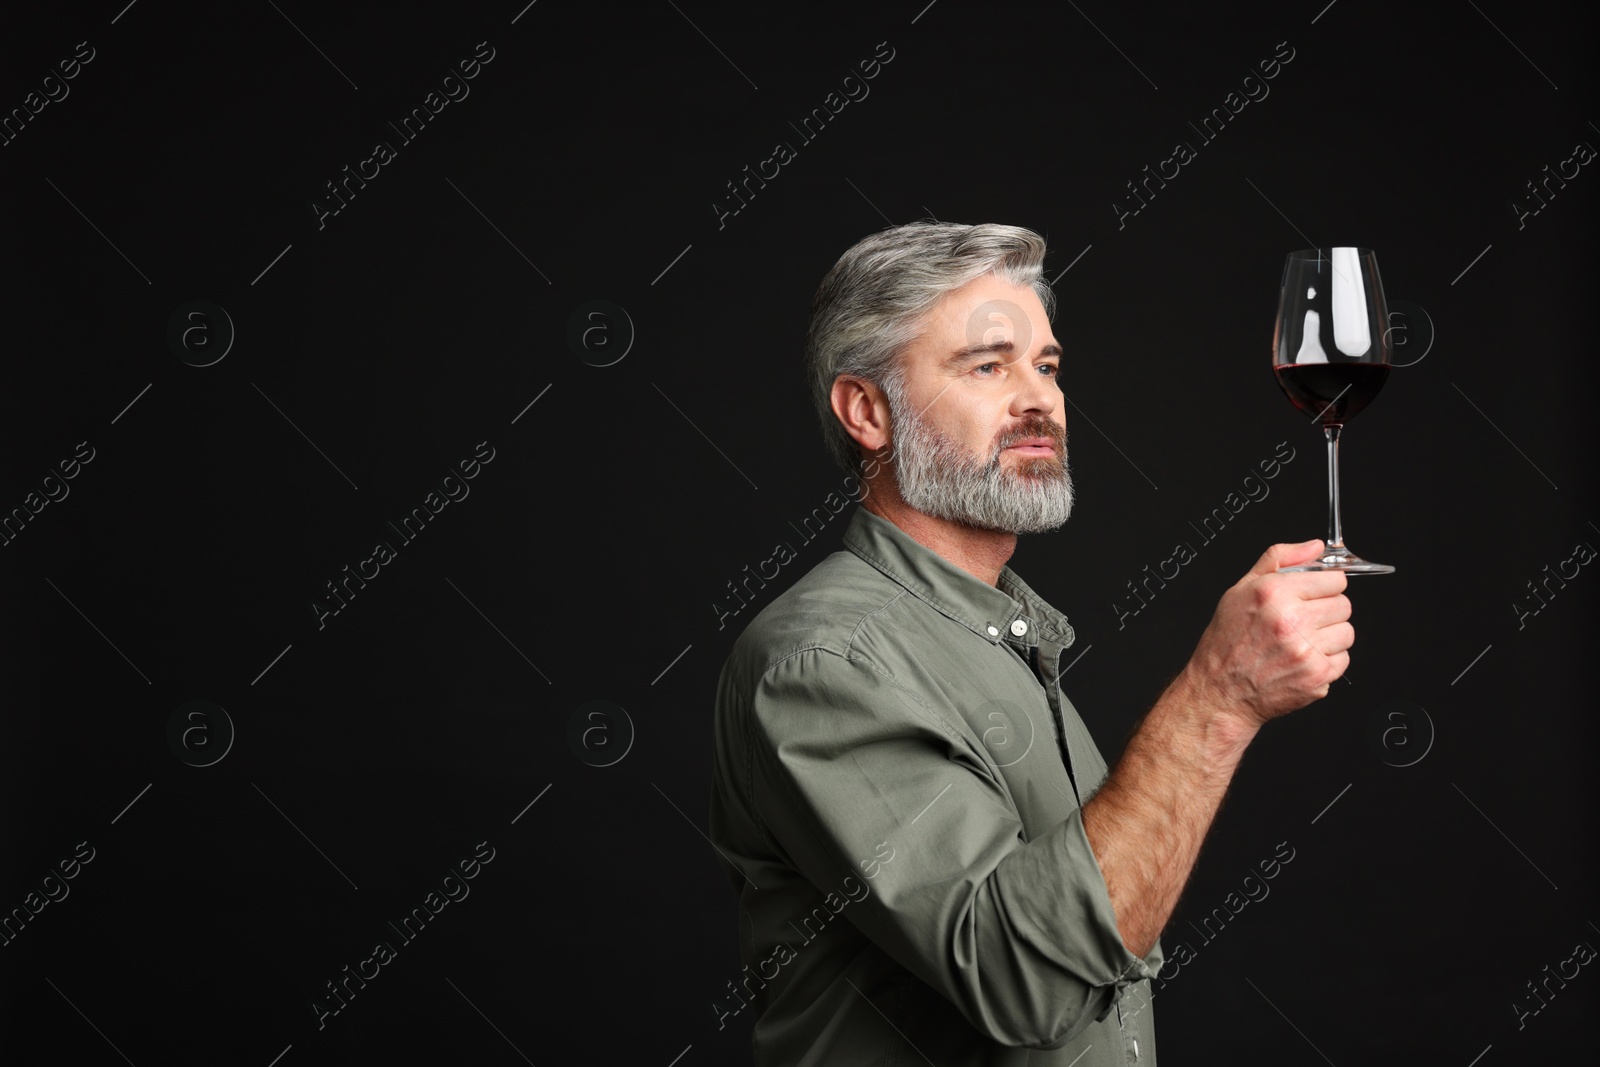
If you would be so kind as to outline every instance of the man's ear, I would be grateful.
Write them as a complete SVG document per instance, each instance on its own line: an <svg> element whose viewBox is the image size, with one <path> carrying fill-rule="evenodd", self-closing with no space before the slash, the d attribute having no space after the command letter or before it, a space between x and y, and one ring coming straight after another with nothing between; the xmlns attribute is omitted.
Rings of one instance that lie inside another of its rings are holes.
<svg viewBox="0 0 1600 1067"><path fill-rule="evenodd" d="M851 375L842 374L835 378L830 396L832 410L853 440L870 453L879 451L890 441L888 402L881 390L870 381Z"/></svg>

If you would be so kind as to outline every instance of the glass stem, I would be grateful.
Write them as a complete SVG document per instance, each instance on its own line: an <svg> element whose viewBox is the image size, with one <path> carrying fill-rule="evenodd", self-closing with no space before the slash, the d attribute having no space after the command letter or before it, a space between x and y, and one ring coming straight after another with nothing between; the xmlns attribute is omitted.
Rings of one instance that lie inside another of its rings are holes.
<svg viewBox="0 0 1600 1067"><path fill-rule="evenodd" d="M1340 509L1338 454L1338 441L1343 424L1333 423L1323 425L1327 445L1329 492L1329 536L1327 540L1325 555L1344 555L1347 551L1343 543Z"/></svg>

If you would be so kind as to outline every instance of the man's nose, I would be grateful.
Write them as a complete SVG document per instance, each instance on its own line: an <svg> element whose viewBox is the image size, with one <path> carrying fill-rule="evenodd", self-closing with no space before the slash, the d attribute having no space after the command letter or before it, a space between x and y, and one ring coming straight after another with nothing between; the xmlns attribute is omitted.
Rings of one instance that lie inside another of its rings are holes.
<svg viewBox="0 0 1600 1067"><path fill-rule="evenodd" d="M1042 374L1038 366L1032 366L1021 376L1016 404L1028 410L1052 411L1057 404L1061 395L1053 377Z"/></svg>

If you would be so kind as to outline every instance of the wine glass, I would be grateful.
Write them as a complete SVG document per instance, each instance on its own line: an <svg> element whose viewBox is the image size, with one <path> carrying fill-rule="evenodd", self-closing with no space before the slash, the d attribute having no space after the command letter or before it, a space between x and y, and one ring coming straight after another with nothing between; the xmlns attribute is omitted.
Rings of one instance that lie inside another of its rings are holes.
<svg viewBox="0 0 1600 1067"><path fill-rule="evenodd" d="M1393 574L1394 566L1362 560L1344 544L1340 513L1338 441L1344 423L1367 406L1383 386L1390 369L1391 355L1387 308L1374 251L1362 248L1335 247L1300 250L1287 255L1274 334L1273 368L1277 382L1295 406L1312 419L1319 419L1327 442L1329 490L1329 534L1322 557L1280 571L1343 571L1349 574Z"/></svg>

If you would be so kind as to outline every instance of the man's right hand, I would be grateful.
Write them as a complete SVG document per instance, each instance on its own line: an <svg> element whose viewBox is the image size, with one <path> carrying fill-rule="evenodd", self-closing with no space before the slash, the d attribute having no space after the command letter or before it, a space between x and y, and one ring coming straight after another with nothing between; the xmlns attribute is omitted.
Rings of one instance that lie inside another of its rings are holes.
<svg viewBox="0 0 1600 1067"><path fill-rule="evenodd" d="M1219 711L1255 728L1327 695L1330 684L1346 671L1354 638L1351 601L1343 594L1349 580L1343 571L1278 572L1278 568L1306 562L1323 554L1323 541L1316 539L1298 544L1272 545L1244 577L1223 595L1184 672L1200 697Z"/></svg>

